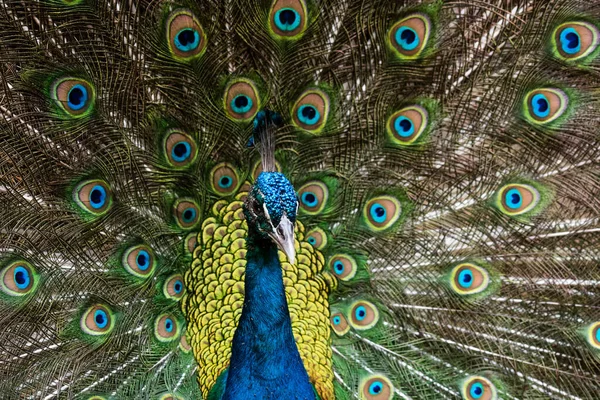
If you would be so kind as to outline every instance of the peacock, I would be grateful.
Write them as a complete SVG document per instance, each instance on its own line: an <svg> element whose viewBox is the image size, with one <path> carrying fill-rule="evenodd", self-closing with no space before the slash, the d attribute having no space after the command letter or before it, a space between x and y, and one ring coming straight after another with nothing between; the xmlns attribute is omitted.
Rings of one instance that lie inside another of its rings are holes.
<svg viewBox="0 0 600 400"><path fill-rule="evenodd" d="M307 400L548 399L585 400L600 397L600 3L585 0L1 0L0 11L0 399Z"/></svg>

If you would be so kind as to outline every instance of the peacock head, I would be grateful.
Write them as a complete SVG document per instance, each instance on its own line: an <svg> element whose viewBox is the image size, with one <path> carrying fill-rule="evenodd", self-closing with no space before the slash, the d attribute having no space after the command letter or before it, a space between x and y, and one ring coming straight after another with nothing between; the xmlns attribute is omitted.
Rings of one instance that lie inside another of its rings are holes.
<svg viewBox="0 0 600 400"><path fill-rule="evenodd" d="M289 180L280 172L262 172L256 180L244 204L244 212L249 228L262 239L273 241L287 256L290 263L295 264L295 245L294 228L298 207L297 195Z"/></svg>

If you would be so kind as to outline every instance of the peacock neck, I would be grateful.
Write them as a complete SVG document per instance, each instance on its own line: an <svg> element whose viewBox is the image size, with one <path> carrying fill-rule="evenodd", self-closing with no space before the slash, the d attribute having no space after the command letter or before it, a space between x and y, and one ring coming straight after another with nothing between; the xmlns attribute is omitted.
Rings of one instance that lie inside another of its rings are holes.
<svg viewBox="0 0 600 400"><path fill-rule="evenodd" d="M292 331L291 323L276 245L269 240L262 239L250 230L247 245L247 260L245 276L245 296L240 322L234 335L226 388L223 399L246 399L250 398L273 399L277 398L296 399L314 399L315 395L299 354Z"/></svg>

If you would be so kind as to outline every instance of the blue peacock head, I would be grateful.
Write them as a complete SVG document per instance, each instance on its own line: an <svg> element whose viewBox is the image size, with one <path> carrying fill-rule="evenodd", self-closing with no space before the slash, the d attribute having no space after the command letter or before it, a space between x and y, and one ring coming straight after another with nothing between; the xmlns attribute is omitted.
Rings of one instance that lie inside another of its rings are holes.
<svg viewBox="0 0 600 400"><path fill-rule="evenodd" d="M294 228L298 207L297 195L289 180L280 172L262 172L258 177L244 203L244 211L248 225L260 238L273 241L287 256L290 263L295 263L295 245Z"/></svg>
<svg viewBox="0 0 600 400"><path fill-rule="evenodd" d="M274 172L274 139L272 141L273 129L281 124L281 117L275 112L264 110L257 114L254 123L254 131L253 136L259 143L263 164L263 171L256 179L244 204L244 211L248 226L254 236L264 240L269 240L275 243L287 256L290 263L295 263L295 246L294 227L298 210L298 200L297 195L290 181L281 172Z"/></svg>

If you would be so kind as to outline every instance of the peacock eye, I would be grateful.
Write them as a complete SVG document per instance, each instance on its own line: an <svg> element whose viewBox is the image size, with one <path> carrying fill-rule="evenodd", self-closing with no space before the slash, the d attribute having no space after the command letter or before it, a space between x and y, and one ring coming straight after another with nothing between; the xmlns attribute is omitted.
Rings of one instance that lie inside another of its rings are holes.
<svg viewBox="0 0 600 400"><path fill-rule="evenodd" d="M462 263L453 268L451 274L451 287L457 294L464 295L479 293L485 290L489 284L489 276L485 269L471 263Z"/></svg>
<svg viewBox="0 0 600 400"><path fill-rule="evenodd" d="M184 283L183 276L178 274L168 278L165 282L163 288L163 292L165 296L170 299L178 301L182 298L185 293L185 287Z"/></svg>
<svg viewBox="0 0 600 400"><path fill-rule="evenodd" d="M358 301L352 305L350 315L350 323L355 329L360 330L364 330L369 329L373 327L377 324L379 317L379 313L376 307L372 303L365 301Z"/></svg>
<svg viewBox="0 0 600 400"><path fill-rule="evenodd" d="M170 342L177 339L179 332L179 325L176 319L171 315L167 314L163 314L158 317L155 321L155 326L154 330L155 336L159 341L164 342Z"/></svg>
<svg viewBox="0 0 600 400"><path fill-rule="evenodd" d="M564 114L568 106L569 100L567 96L563 91L556 89L539 89L529 92L525 99L526 117L527 115L529 121L535 124L546 124L556 120Z"/></svg>
<svg viewBox="0 0 600 400"><path fill-rule="evenodd" d="M166 138L164 145L164 150L170 165L181 168L190 165L194 160L197 154L197 147L195 142L185 133L177 131L172 131Z"/></svg>
<svg viewBox="0 0 600 400"><path fill-rule="evenodd" d="M314 228L307 232L306 237L306 241L318 250L322 250L326 247L328 243L328 239L326 234L324 230L320 228Z"/></svg>
<svg viewBox="0 0 600 400"><path fill-rule="evenodd" d="M37 275L32 265L25 261L15 261L7 265L0 273L0 289L6 294L10 296L23 296L32 293L35 289L37 285Z"/></svg>
<svg viewBox="0 0 600 400"><path fill-rule="evenodd" d="M559 25L554 32L553 39L553 43L558 57L569 61L573 61L581 59L589 55L595 51L598 46L600 33L599 29L595 26L587 22L569 22Z"/></svg>
<svg viewBox="0 0 600 400"><path fill-rule="evenodd" d="M152 249L145 245L137 245L126 250L122 259L122 264L126 271L135 276L141 278L147 278L154 271L155 263L155 258Z"/></svg>
<svg viewBox="0 0 600 400"><path fill-rule="evenodd" d="M462 398L469 400L495 400L497 397L497 392L495 387L492 382L485 378L480 376L475 376L465 379L462 385Z"/></svg>
<svg viewBox="0 0 600 400"><path fill-rule="evenodd" d="M185 353L190 353L192 350L192 348L188 342L186 334L185 333L181 335L180 339L179 348Z"/></svg>
<svg viewBox="0 0 600 400"><path fill-rule="evenodd" d="M106 212L112 205L112 193L107 183L101 180L89 180L81 183L76 186L73 192L73 199L80 208L88 212L96 215L100 215Z"/></svg>
<svg viewBox="0 0 600 400"><path fill-rule="evenodd" d="M588 327L586 331L587 340L589 345L593 347L595 349L600 350L600 322L595 322Z"/></svg>
<svg viewBox="0 0 600 400"><path fill-rule="evenodd" d="M413 59L418 58L426 46L429 40L431 27L431 21L425 14L412 14L393 25L389 32L388 37L389 44L396 55L401 59Z"/></svg>
<svg viewBox="0 0 600 400"><path fill-rule="evenodd" d="M526 213L534 209L539 202L540 198L540 194L533 186L521 184L509 184L500 189L498 193L499 199L500 211L508 215L514 216Z"/></svg>
<svg viewBox="0 0 600 400"><path fill-rule="evenodd" d="M87 115L92 109L95 98L95 93L91 84L84 80L73 78L64 78L55 82L52 87L52 96L54 100L56 100L63 110L72 117L81 117Z"/></svg>
<svg viewBox="0 0 600 400"><path fill-rule="evenodd" d="M295 39L300 38L306 27L307 14L305 0L275 0L269 15L270 27L271 32L276 38L283 39Z"/></svg>
<svg viewBox="0 0 600 400"><path fill-rule="evenodd" d="M327 94L321 90L317 89L311 89L303 93L293 107L292 118L294 125L309 132L316 133L322 130L326 124L329 112L330 104L329 98Z"/></svg>
<svg viewBox="0 0 600 400"><path fill-rule="evenodd" d="M334 274L340 279L344 281L348 281L352 279L356 274L357 270L357 264L353 257L343 254L335 254L329 261L329 265Z"/></svg>
<svg viewBox="0 0 600 400"><path fill-rule="evenodd" d="M393 396L394 390L393 386L389 380L385 376L379 375L372 375L362 381L361 386L360 392L362 393L362 397L366 400L390 400Z"/></svg>
<svg viewBox="0 0 600 400"><path fill-rule="evenodd" d="M367 225L371 230L378 231L383 231L392 227L399 218L401 213L401 203L395 198L391 196L379 196L374 198L373 198L366 203L363 213L367 221Z"/></svg>
<svg viewBox="0 0 600 400"><path fill-rule="evenodd" d="M248 121L256 115L260 107L258 92L254 82L246 79L238 79L233 81L227 86L224 97L224 106L228 116L235 121Z"/></svg>
<svg viewBox="0 0 600 400"><path fill-rule="evenodd" d="M198 222L200 215L199 208L197 204L192 200L180 199L175 203L174 212L176 222L180 228L187 229L191 228Z"/></svg>
<svg viewBox="0 0 600 400"><path fill-rule="evenodd" d="M387 126L387 133L392 143L400 145L409 145L418 140L427 127L428 121L428 112L422 107L416 105L414 106L406 107L396 112L388 119Z"/></svg>
<svg viewBox="0 0 600 400"><path fill-rule="evenodd" d="M229 164L225 163L217 164L211 171L210 176L211 185L216 194L224 196L233 194L237 189L239 185L239 177L236 168Z"/></svg>
<svg viewBox="0 0 600 400"><path fill-rule="evenodd" d="M298 191L299 200L298 204L301 210L307 214L314 215L323 211L328 199L328 189L326 185L319 181L312 181L303 185Z"/></svg>
<svg viewBox="0 0 600 400"><path fill-rule="evenodd" d="M114 315L107 306L101 304L97 304L90 307L83 315L80 322L81 329L87 334L96 336L101 335L105 335L111 332L114 326Z"/></svg>
<svg viewBox="0 0 600 400"><path fill-rule="evenodd" d="M343 314L339 312L331 314L330 321L332 327L334 331L338 336L342 336L346 334L350 329L348 322Z"/></svg>
<svg viewBox="0 0 600 400"><path fill-rule="evenodd" d="M202 55L206 49L206 37L200 24L190 11L176 11L168 19L167 29L169 48L172 54L177 58L184 60L188 60Z"/></svg>

